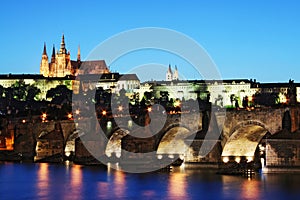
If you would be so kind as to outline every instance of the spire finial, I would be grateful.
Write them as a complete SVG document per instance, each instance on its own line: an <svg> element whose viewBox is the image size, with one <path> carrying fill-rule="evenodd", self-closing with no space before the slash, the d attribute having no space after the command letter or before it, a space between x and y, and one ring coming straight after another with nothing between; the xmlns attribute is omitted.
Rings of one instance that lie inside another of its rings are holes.
<svg viewBox="0 0 300 200"><path fill-rule="evenodd" d="M171 65L169 63L168 72L171 73L172 73Z"/></svg>
<svg viewBox="0 0 300 200"><path fill-rule="evenodd" d="M80 45L78 45L78 50L77 57L77 61L81 61L81 54L80 49Z"/></svg>
<svg viewBox="0 0 300 200"><path fill-rule="evenodd" d="M60 54L66 54L67 51L65 47L64 34L62 35L62 39L60 47L60 52L59 50Z"/></svg>
<svg viewBox="0 0 300 200"><path fill-rule="evenodd" d="M46 48L46 43L44 42L43 55L47 55Z"/></svg>
<svg viewBox="0 0 300 200"><path fill-rule="evenodd" d="M53 44L52 57L55 57L55 45Z"/></svg>
<svg viewBox="0 0 300 200"><path fill-rule="evenodd" d="M53 43L53 47L51 59L51 63L55 63L55 47Z"/></svg>

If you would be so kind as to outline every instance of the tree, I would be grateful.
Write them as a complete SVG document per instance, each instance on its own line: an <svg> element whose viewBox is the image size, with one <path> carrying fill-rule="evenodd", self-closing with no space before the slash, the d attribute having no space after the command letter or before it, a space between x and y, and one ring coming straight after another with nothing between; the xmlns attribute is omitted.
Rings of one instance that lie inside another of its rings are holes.
<svg viewBox="0 0 300 200"><path fill-rule="evenodd" d="M248 96L244 97L243 98L242 105L244 108L248 107Z"/></svg>
<svg viewBox="0 0 300 200"><path fill-rule="evenodd" d="M59 96L64 96L66 99L71 101L72 97L72 91L68 89L65 85L59 85L55 88L51 88L51 89L47 91L46 98L50 98L53 99Z"/></svg>
<svg viewBox="0 0 300 200"><path fill-rule="evenodd" d="M11 87L13 91L12 90L13 94L13 98L20 101L25 101L26 99L27 90L27 86L30 86L26 84L25 84L24 80L19 80L15 82Z"/></svg>
<svg viewBox="0 0 300 200"><path fill-rule="evenodd" d="M278 93L256 93L254 96L254 104L256 105L271 106L275 106L279 101L278 102L279 97Z"/></svg>
<svg viewBox="0 0 300 200"><path fill-rule="evenodd" d="M26 100L29 101L34 101L37 95L41 92L40 89L32 85L31 85L27 87L27 93Z"/></svg>
<svg viewBox="0 0 300 200"><path fill-rule="evenodd" d="M1 84L0 86L0 100L2 98L5 93L5 89Z"/></svg>
<svg viewBox="0 0 300 200"><path fill-rule="evenodd" d="M46 98L51 98L51 104L62 106L64 105L62 104L71 104L72 98L72 91L68 89L65 85L59 85L55 88L51 88L50 91L49 89L46 95Z"/></svg>

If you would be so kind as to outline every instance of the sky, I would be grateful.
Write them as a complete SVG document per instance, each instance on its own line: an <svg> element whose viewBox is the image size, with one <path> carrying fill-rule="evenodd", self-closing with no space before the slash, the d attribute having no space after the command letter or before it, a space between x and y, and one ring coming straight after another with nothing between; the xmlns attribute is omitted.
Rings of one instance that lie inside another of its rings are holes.
<svg viewBox="0 0 300 200"><path fill-rule="evenodd" d="M230 79L251 78L261 82L287 82L290 78L300 83L300 50L300 1L294 0L242 0L212 0L208 1L194 0L187 1L171 0L143 0L123 0L98 1L67 0L63 1L55 0L47 1L31 0L25 1L12 0L1 2L0 11L0 25L1 29L0 46L0 74L35 74L39 73L39 67L44 43L46 41L48 56L50 56L53 43L57 49L60 44L62 34L65 34L66 47L71 53L71 58L76 59L77 48L80 44L82 58L86 59L92 50L104 41L119 33L133 29L147 27L156 27L170 29L183 34L193 39L205 50L216 65L223 79ZM185 60L169 53L151 50L146 50L125 55L110 65L110 70L125 73L130 72L138 66L151 67L148 63L157 63L161 66L177 65L180 74L186 79L202 79L199 75L195 73ZM160 68L155 75L150 75L141 79L165 79L165 70Z"/></svg>

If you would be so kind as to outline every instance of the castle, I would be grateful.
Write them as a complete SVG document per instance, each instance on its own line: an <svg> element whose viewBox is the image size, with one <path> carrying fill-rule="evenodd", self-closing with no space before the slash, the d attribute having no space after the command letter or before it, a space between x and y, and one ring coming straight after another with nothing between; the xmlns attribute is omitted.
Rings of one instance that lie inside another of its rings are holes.
<svg viewBox="0 0 300 200"><path fill-rule="evenodd" d="M78 47L77 60L73 61L70 57L70 52L66 48L64 35L62 35L62 39L59 51L55 52L55 47L53 46L52 54L50 62L49 61L46 49L46 43L44 43L44 47L41 61L40 66L40 73L45 77L64 77L70 75L75 76L79 74L87 73L92 74L106 74L110 72L104 60L82 61L81 60L80 47ZM87 67L81 67L85 65ZM82 71L84 70L90 70L88 71Z"/></svg>

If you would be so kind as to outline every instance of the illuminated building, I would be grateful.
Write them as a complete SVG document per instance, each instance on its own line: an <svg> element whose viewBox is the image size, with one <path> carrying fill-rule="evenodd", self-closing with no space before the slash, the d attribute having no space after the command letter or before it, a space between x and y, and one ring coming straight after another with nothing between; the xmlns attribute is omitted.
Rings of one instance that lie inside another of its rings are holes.
<svg viewBox="0 0 300 200"><path fill-rule="evenodd" d="M158 99L162 98L161 93L165 91L168 95L168 99L190 100L189 99L195 100L199 98L206 101L208 100L214 105L222 107L243 107L243 100L248 99L248 105L252 105L253 101L255 101L255 95L260 94L274 94L278 95L276 103L284 103L288 104L298 102L300 102L300 84L291 82L285 83L261 83L246 79L235 79L233 80L189 80L185 81L181 80L165 81L154 81L142 83L140 87L141 88L135 91L140 93L140 97L143 97L144 92L153 92L154 97Z"/></svg>
<svg viewBox="0 0 300 200"><path fill-rule="evenodd" d="M46 43L44 45L40 67L40 73L45 77L64 77L68 75L72 75L74 76L78 74L105 74L110 72L104 60L86 61L81 61L80 47L78 47L77 60L75 61L71 60L70 53L66 48L64 35L63 34L59 51L55 52L55 48L53 45L52 55L49 63L49 61L46 49Z"/></svg>

